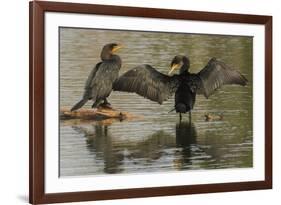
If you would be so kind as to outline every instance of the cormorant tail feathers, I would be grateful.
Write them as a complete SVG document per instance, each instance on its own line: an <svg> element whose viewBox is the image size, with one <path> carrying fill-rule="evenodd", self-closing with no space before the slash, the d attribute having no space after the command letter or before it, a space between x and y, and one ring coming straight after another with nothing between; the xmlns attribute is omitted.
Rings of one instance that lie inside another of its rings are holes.
<svg viewBox="0 0 281 205"><path fill-rule="evenodd" d="M176 111L177 112L182 113L186 113L187 111L187 106L186 105L182 103L178 103L178 105L177 103L175 107Z"/></svg>
<svg viewBox="0 0 281 205"><path fill-rule="evenodd" d="M71 108L71 112L76 110L82 107L88 100L84 98L84 99L81 100L77 103Z"/></svg>

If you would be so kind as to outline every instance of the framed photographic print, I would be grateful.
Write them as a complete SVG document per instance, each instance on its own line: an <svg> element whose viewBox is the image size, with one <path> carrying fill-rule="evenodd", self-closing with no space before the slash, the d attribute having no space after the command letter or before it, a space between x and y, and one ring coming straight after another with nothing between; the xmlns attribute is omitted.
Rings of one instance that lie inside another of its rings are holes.
<svg viewBox="0 0 281 205"><path fill-rule="evenodd" d="M158 9L34 1L30 3L30 203L50 203L188 194L264 189L272 188L272 16L267 16Z"/></svg>

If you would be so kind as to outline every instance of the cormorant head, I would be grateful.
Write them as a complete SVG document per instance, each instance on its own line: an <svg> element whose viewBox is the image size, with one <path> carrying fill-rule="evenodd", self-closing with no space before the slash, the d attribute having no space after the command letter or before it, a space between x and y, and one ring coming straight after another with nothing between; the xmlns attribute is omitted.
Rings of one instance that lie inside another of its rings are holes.
<svg viewBox="0 0 281 205"><path fill-rule="evenodd" d="M178 55L174 57L171 63L171 69L168 74L171 74L174 70L179 69L180 69L180 73L185 72L183 71L188 71L190 64L188 57L182 55Z"/></svg>
<svg viewBox="0 0 281 205"><path fill-rule="evenodd" d="M109 43L111 44L106 44L103 48L101 54L101 58L102 60L106 60L110 59L112 55L114 55L117 51L118 50L123 47L119 44L115 43Z"/></svg>

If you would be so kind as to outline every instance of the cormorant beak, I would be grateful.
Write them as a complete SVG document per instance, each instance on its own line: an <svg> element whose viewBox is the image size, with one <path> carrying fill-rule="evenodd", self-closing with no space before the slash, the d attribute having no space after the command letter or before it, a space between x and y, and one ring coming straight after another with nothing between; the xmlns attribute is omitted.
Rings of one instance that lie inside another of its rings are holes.
<svg viewBox="0 0 281 205"><path fill-rule="evenodd" d="M116 46L112 49L112 53L114 53L121 48L122 48L122 45L118 45Z"/></svg>
<svg viewBox="0 0 281 205"><path fill-rule="evenodd" d="M179 68L180 64L173 64L171 67L171 69L168 74L169 76L175 69Z"/></svg>

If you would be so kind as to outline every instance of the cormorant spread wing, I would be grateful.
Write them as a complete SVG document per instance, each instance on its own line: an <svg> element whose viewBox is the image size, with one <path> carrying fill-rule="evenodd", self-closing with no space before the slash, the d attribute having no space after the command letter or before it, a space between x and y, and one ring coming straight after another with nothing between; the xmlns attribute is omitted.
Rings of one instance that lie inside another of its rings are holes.
<svg viewBox="0 0 281 205"><path fill-rule="evenodd" d="M177 89L179 85L179 79L178 75L170 76L160 73L156 69L149 65L142 65L134 68L128 71L120 77L118 79L113 86L113 90L120 91L130 92L134 92L144 97L161 104L171 96Z"/></svg>
<svg viewBox="0 0 281 205"><path fill-rule="evenodd" d="M248 82L246 78L238 71L231 68L225 64L225 63L214 58L212 58L208 63L198 74L201 80L201 82L198 90L197 91L198 94L203 94L207 98L211 95L219 88L223 85L226 84L237 84L245 86Z"/></svg>

